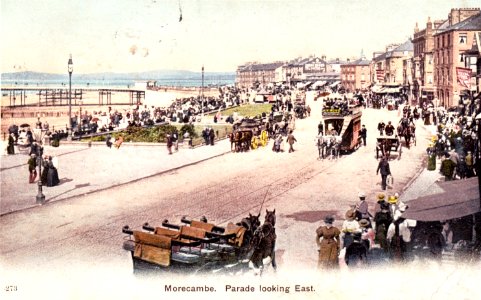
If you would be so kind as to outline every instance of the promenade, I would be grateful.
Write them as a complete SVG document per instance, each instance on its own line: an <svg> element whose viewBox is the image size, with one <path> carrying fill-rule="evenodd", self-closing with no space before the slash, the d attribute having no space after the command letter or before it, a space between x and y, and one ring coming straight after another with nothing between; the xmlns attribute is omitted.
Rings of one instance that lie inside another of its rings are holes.
<svg viewBox="0 0 481 300"><path fill-rule="evenodd" d="M108 148L105 144L89 147L87 143L75 142L70 143L64 142L57 148L49 146L44 147L44 155L57 156L59 163L58 169L60 184L54 187L43 187L43 191L46 201L44 205L48 205L54 202L61 201L122 185L198 163L230 152L230 141L222 140L213 146L204 146L191 149L179 143L179 151L169 155L165 144L139 144L123 143L119 149L113 148ZM36 207L36 197L38 189L37 183L29 184L28 179L29 173L27 163L29 155L16 153L15 155L2 155L0 172L1 180L1 190L0 215Z"/></svg>

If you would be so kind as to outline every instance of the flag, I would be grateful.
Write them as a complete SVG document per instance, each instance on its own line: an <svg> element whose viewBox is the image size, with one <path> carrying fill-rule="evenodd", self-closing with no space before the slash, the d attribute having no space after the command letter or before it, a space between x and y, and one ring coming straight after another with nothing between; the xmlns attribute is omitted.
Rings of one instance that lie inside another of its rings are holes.
<svg viewBox="0 0 481 300"><path fill-rule="evenodd" d="M469 89L470 85L471 78L471 74L472 70L468 68L466 68L456 67L457 80L460 85L465 87Z"/></svg>

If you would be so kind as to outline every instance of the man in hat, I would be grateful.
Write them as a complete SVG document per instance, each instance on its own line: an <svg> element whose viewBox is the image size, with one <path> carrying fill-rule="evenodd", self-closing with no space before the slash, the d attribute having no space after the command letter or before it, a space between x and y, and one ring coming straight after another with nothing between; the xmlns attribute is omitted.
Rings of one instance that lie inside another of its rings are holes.
<svg viewBox="0 0 481 300"><path fill-rule="evenodd" d="M370 218L370 214L368 210L368 203L365 201L366 197L366 196L364 192L360 192L359 191L358 196L360 200L357 204L356 207L356 218L357 220L364 219L368 219Z"/></svg>
<svg viewBox="0 0 481 300"><path fill-rule="evenodd" d="M172 149L173 143L172 138L170 134L167 134L166 136L166 140L168 152L169 155L172 155Z"/></svg>
<svg viewBox="0 0 481 300"><path fill-rule="evenodd" d="M324 220L325 225L319 227L316 231L316 243L319 248L319 256L318 267L322 268L336 268L339 266L338 262L338 258L340 246L340 241L339 237L340 233L339 229L333 226L334 217L330 216L326 216Z"/></svg>
<svg viewBox="0 0 481 300"><path fill-rule="evenodd" d="M452 159L450 159L450 155L449 153L445 153L445 158L441 163L441 165L440 170L441 174L445 176L445 181L449 181L453 180L453 176L456 165Z"/></svg>
<svg viewBox="0 0 481 300"><path fill-rule="evenodd" d="M402 217L402 210L397 210L393 217L393 221L390 225L388 229L386 237L390 245L391 256L394 260L399 262L405 260L405 255L407 247L407 243L410 243L411 239L411 234L408 223L406 219Z"/></svg>
<svg viewBox="0 0 481 300"><path fill-rule="evenodd" d="M287 141L289 144L289 153L294 152L293 146L294 142L298 142L297 141L293 134L292 135L292 131L293 130L289 131L289 133L287 137Z"/></svg>
<svg viewBox="0 0 481 300"><path fill-rule="evenodd" d="M365 146L366 146L367 130L365 126L366 125L362 125L362 127L360 131L360 135L362 139L364 147Z"/></svg>
<svg viewBox="0 0 481 300"><path fill-rule="evenodd" d="M394 129L395 129L391 122L392 121L388 121L388 123L385 127L385 132L387 136L392 136L394 133Z"/></svg>
<svg viewBox="0 0 481 300"><path fill-rule="evenodd" d="M384 193L381 193L377 194L377 201L375 209L375 213L379 212L381 210L381 206L384 202L385 203L387 204L386 200L385 195Z"/></svg>
<svg viewBox="0 0 481 300"><path fill-rule="evenodd" d="M387 176L392 174L391 173L389 163L386 156L383 156L381 160L378 165L377 172L376 170L376 175L378 175L380 171L382 180L381 187L382 185L382 190L386 190L387 184Z"/></svg>
<svg viewBox="0 0 481 300"><path fill-rule="evenodd" d="M381 136L382 136L385 128L385 123L382 121L378 123L378 127L377 128Z"/></svg>
<svg viewBox="0 0 481 300"><path fill-rule="evenodd" d="M37 165L37 159L35 154L31 154L29 159L27 163L28 163L29 175L29 183L34 183L37 175L36 167Z"/></svg>
<svg viewBox="0 0 481 300"><path fill-rule="evenodd" d="M375 242L379 244L386 254L390 248L387 242L387 231L389 227L392 222L392 217L391 213L389 209L389 203L385 201L380 203L380 211L375 213L374 220Z"/></svg>
<svg viewBox="0 0 481 300"><path fill-rule="evenodd" d="M360 232L360 228L359 223L356 221L355 216L356 218L356 213L355 208L351 208L346 212L345 217L346 218L343 222L341 230L341 235L343 242L343 247L348 247L352 242L353 238L353 234L356 232Z"/></svg>

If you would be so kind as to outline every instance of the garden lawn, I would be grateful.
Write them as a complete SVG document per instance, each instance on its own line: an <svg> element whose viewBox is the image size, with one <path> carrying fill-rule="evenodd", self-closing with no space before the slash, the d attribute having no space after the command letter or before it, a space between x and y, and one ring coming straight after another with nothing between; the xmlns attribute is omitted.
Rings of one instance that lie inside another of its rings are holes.
<svg viewBox="0 0 481 300"><path fill-rule="evenodd" d="M236 112L241 116L247 117L251 117L260 116L264 111L267 115L271 112L272 104L246 104L248 105L243 105L231 108L221 111L222 116L227 116L231 115L235 112ZM215 113L208 114L212 116L216 114L217 113Z"/></svg>

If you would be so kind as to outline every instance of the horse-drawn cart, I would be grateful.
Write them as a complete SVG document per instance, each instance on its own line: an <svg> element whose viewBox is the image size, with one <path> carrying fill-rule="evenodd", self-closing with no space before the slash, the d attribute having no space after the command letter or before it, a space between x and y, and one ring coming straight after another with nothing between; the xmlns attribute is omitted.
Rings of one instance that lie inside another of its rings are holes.
<svg viewBox="0 0 481 300"><path fill-rule="evenodd" d="M345 112L340 109L330 108L325 108L322 113L325 133L323 133L324 137L331 136L338 136L338 139L330 139L333 143L333 147L338 148L338 151L345 151L347 152L356 150L360 146L362 142L360 134L362 112L361 110L357 110Z"/></svg>
<svg viewBox="0 0 481 300"><path fill-rule="evenodd" d="M376 151L376 156L377 160L380 156L385 156L389 158L392 152L397 152L398 154L398 158L400 158L402 153L402 148L400 138L397 136L378 136L377 139L375 153Z"/></svg>
<svg viewBox="0 0 481 300"><path fill-rule="evenodd" d="M131 230L127 225L122 229L123 233L128 234L122 248L131 252L134 272L159 270L180 271L187 269L198 272L225 268L229 265L243 268L247 267L243 259L247 253L245 240L246 228L241 226L230 223L226 228L218 227L209 223L190 220L188 225L180 225L172 224L165 220L160 227L154 227L146 223L142 226L143 231Z"/></svg>
<svg viewBox="0 0 481 300"><path fill-rule="evenodd" d="M251 149L256 149L260 146L266 146L268 142L268 136L266 128L265 130L265 125L262 120L256 119L249 119L247 118L234 125L234 130L229 136L231 143L231 150L238 152L245 152Z"/></svg>
<svg viewBox="0 0 481 300"><path fill-rule="evenodd" d="M235 273L249 269L249 261L257 268L262 268L259 262L267 256L271 257L273 266L275 267L274 249L275 243L275 211L271 212L267 211L265 223L260 226L259 215L250 215L237 223L228 223L226 227L217 226L204 220L199 221L182 218L180 225L164 220L160 227L154 227L146 223L142 226L142 230L132 230L127 225L122 228L122 232L126 234L123 245L123 249L129 251L132 257L134 273L144 271L157 271L178 272L187 271L192 274L203 272L220 272Z"/></svg>

